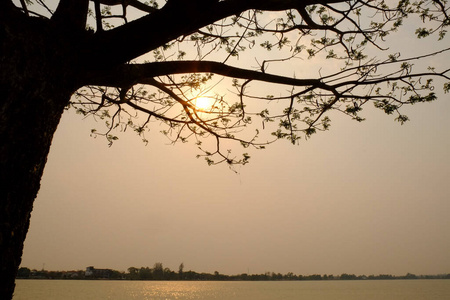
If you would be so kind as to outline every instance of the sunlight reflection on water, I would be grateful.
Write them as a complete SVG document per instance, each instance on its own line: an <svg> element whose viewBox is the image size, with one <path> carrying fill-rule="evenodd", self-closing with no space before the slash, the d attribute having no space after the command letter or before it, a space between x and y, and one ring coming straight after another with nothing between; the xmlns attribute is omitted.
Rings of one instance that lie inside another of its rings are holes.
<svg viewBox="0 0 450 300"><path fill-rule="evenodd" d="M217 299L218 293L218 287L213 285L208 284L205 282L197 282L193 283L185 282L160 282L155 284L150 283L140 287L139 293L146 299L187 299ZM138 299L140 296L138 294ZM131 287L128 289L132 289Z"/></svg>

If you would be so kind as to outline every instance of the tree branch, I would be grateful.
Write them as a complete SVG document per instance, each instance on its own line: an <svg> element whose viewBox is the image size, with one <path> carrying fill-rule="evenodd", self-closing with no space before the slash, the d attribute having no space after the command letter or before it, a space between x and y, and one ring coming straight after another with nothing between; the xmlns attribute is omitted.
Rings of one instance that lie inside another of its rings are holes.
<svg viewBox="0 0 450 300"><path fill-rule="evenodd" d="M27 3L26 5L25 0L20 0L21 5L24 12L27 16L29 16L29 12L27 7Z"/></svg>
<svg viewBox="0 0 450 300"><path fill-rule="evenodd" d="M74 29L83 30L85 29L87 19L89 0L60 0L57 8L51 19L55 22L65 27L69 27Z"/></svg>
<svg viewBox="0 0 450 300"><path fill-rule="evenodd" d="M235 15L239 15L246 10L253 9L271 11L280 11L289 9L299 7L299 0L253 0L249 1L231 0L217 2L213 1L207 5L199 5L205 1L195 0L189 2L183 1L170 1L161 9L150 14L106 32L100 33L93 42L92 49L94 54L91 59L93 63L100 67L99 62L103 62L108 65L120 64L136 58L181 36L188 35L204 27L227 17ZM335 3L342 2L342 0L310 0L303 2L303 6L320 3ZM131 47L122 47L122 45L134 45Z"/></svg>
<svg viewBox="0 0 450 300"><path fill-rule="evenodd" d="M143 64L133 64L123 65L112 71L110 69L105 76L99 76L96 74L86 83L90 85L111 86L125 86L134 84L143 83L149 78L173 74L196 73L212 73L233 78L248 79L273 83L297 86L306 86L313 85L321 88L322 84L319 79L299 79L276 75L229 66L222 63L211 61L174 61L170 62L158 62Z"/></svg>

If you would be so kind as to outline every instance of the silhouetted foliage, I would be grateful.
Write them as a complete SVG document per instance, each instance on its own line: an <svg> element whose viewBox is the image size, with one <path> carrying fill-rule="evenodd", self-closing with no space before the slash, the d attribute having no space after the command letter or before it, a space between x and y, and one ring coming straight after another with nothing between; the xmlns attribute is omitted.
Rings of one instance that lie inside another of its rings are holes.
<svg viewBox="0 0 450 300"><path fill-rule="evenodd" d="M75 280L80 279L87 280L92 279L115 280L119 279L124 280L179 280L194 281L198 280L207 281L276 281L305 280L309 281L326 280L383 280L406 279L450 279L450 274L430 275L416 275L409 273L403 276L396 276L387 274L373 275L358 275L345 273L336 276L332 275L321 275L317 274L307 275L298 275L291 272L284 274L271 272L267 272L263 274L246 274L230 275L222 274L218 271L212 273L199 273L191 270L182 272L182 276L178 273L166 268L161 272L162 263L155 263L154 268L144 267L137 268L133 267L128 268L128 273L110 269L98 269L102 271L108 271L109 276L85 276L85 271L59 271L33 270L23 267L19 269L19 274L18 278L25 279L70 279Z"/></svg>

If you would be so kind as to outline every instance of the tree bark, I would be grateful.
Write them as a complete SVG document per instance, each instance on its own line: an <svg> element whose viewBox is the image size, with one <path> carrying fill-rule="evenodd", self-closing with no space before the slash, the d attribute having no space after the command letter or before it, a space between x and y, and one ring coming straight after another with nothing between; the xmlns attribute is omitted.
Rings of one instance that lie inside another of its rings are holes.
<svg viewBox="0 0 450 300"><path fill-rule="evenodd" d="M43 93L31 98L27 91L18 91L16 87L11 94L2 86L0 90L2 98L0 129L0 138L1 142L0 151L0 232L0 299L11 299L14 288L14 279L21 260L23 245L29 225L30 216L35 198L40 186L40 180L44 169L52 138L62 114L64 106L52 104L55 96L56 100L67 99L69 95L59 92L55 92L49 97ZM16 105L17 99L21 99L20 105Z"/></svg>
<svg viewBox="0 0 450 300"><path fill-rule="evenodd" d="M0 299L11 299L14 291L16 274L21 262L24 241L27 233L34 200L38 192L51 141L65 107L77 85L77 70L76 47L67 47L73 36L66 37L53 30L58 26L50 26L47 20L29 18L20 20L8 20L0 24L0 86Z"/></svg>

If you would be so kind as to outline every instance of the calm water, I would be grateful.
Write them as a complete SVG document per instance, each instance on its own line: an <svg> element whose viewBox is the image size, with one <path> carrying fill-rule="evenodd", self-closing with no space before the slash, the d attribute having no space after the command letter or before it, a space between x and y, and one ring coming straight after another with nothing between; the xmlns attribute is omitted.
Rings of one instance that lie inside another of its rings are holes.
<svg viewBox="0 0 450 300"><path fill-rule="evenodd" d="M211 299L218 300L304 300L390 300L443 300L450 299L450 280L398 280L376 281L306 281L284 282L218 282L156 281L90 281L36 280L17 280L16 292L13 300L40 300L93 299L130 300L134 299L141 300L183 300L200 299L207 300Z"/></svg>

